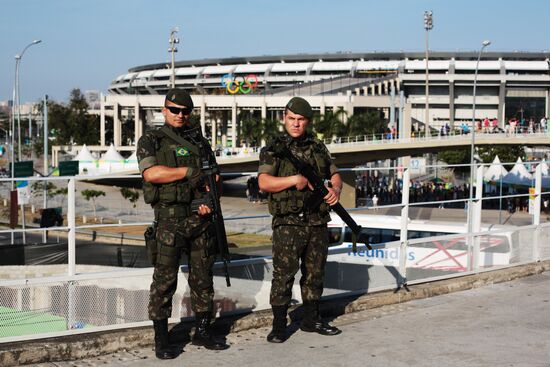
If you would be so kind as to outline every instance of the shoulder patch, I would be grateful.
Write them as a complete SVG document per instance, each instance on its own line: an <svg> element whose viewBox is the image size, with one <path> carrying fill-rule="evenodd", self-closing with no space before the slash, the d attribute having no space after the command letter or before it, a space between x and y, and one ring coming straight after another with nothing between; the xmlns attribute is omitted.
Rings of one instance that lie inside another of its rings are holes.
<svg viewBox="0 0 550 367"><path fill-rule="evenodd" d="M187 149L184 147L177 147L176 150L176 155L177 157L181 157L190 156L191 154L191 152Z"/></svg>

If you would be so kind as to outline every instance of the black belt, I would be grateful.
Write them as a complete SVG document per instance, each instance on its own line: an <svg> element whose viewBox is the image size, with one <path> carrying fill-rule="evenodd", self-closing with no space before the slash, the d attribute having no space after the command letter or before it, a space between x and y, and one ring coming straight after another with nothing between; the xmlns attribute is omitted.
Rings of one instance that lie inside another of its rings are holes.
<svg viewBox="0 0 550 367"><path fill-rule="evenodd" d="M191 213L189 206L178 206L176 207L171 207L155 208L154 210L155 216L155 220L172 218L181 217L188 217Z"/></svg>

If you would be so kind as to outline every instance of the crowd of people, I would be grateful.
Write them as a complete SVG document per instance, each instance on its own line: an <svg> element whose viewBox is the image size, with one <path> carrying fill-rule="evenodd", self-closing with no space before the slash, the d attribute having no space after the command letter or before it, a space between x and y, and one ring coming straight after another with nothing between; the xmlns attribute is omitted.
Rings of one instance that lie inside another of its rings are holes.
<svg viewBox="0 0 550 367"><path fill-rule="evenodd" d="M545 116L538 121L535 120L535 118L531 118L528 120L524 118L519 119L515 118L510 119L507 124L505 130L507 134L528 133L535 133L537 132L544 133L548 132L548 118Z"/></svg>
<svg viewBox="0 0 550 367"><path fill-rule="evenodd" d="M509 119L504 128L504 129L499 126L499 121L495 118L491 120L487 116L482 120L476 120L476 133L500 133L504 132L508 135L516 134L535 133L548 133L548 118L545 116L538 121L532 117L528 119L524 118L518 119L514 117ZM460 134L466 134L470 133L470 126L464 122L460 126ZM447 123L441 130L442 135L449 134L449 128Z"/></svg>
<svg viewBox="0 0 550 367"><path fill-rule="evenodd" d="M357 206L372 206L372 207L395 204L402 203L402 185L401 180L390 178L387 176L377 176L365 174L359 177L356 182L356 202ZM468 184L456 185L434 179L430 181L411 181L409 199L410 203L465 199L469 197L469 188ZM458 202L456 203L448 203L443 207L453 207L457 208L464 207L464 203Z"/></svg>
<svg viewBox="0 0 550 367"><path fill-rule="evenodd" d="M464 208L468 205L465 200L469 198L470 193L470 189L468 184L455 185L437 178L427 181L412 180L408 199L410 203L425 203L457 200L456 202L427 204L427 206L443 208ZM402 184L400 180L391 178L387 176L378 176L363 174L356 179L356 207L375 207L395 204L400 204L402 201ZM493 200L489 199L483 201L483 209L497 209L501 208L506 209L511 213L516 212L526 212L528 209L528 197L518 197L501 201L497 198L499 194L497 190L488 190L484 192L484 197L496 197ZM513 194L527 194L527 189L507 187L502 195Z"/></svg>
<svg viewBox="0 0 550 367"><path fill-rule="evenodd" d="M506 133L507 135L533 133L548 133L548 118L545 116L538 121L534 118L525 119L527 118L518 119L514 117L508 120L504 127L501 127L498 118L489 119L488 116L481 120L476 120L475 133ZM472 129L471 124L465 121L464 121L453 129L448 122L438 128L437 132L437 136L462 135L469 134ZM414 137L420 135L413 124L411 132L411 136Z"/></svg>

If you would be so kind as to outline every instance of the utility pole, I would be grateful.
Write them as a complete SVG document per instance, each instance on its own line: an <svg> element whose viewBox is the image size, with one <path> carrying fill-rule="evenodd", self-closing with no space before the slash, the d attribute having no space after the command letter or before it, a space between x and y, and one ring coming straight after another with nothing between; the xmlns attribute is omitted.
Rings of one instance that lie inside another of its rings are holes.
<svg viewBox="0 0 550 367"><path fill-rule="evenodd" d="M429 112L429 45L428 38L429 32L433 27L433 11L424 11L424 27L426 31L426 41L425 60L426 64L425 67L426 71L425 73L426 77L425 88L425 133L426 137L430 137Z"/></svg>

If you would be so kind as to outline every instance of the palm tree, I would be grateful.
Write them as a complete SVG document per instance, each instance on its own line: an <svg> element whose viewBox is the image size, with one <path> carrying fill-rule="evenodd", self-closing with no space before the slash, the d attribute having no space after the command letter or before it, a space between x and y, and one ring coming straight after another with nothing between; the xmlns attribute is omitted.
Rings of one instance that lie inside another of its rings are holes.
<svg viewBox="0 0 550 367"><path fill-rule="evenodd" d="M262 132L262 121L259 119L252 116L247 118L240 121L239 134L241 140L245 142L247 146L259 146L260 144Z"/></svg>
<svg viewBox="0 0 550 367"><path fill-rule="evenodd" d="M281 124L280 121L273 119L269 119L267 118L262 120L261 125L261 131L260 138L262 142L270 141L271 140L276 137L280 135L280 130L279 128Z"/></svg>
<svg viewBox="0 0 550 367"><path fill-rule="evenodd" d="M342 109L338 109L337 111L329 111L322 115L315 115L313 119L313 128L315 133L319 134L324 138L331 137L344 136L346 133L346 126L343 122L344 118L347 116L347 112Z"/></svg>
<svg viewBox="0 0 550 367"><path fill-rule="evenodd" d="M349 117L347 125L347 136L356 136L378 134L383 133L386 128L386 124L377 111L368 111L368 112L357 114Z"/></svg>

